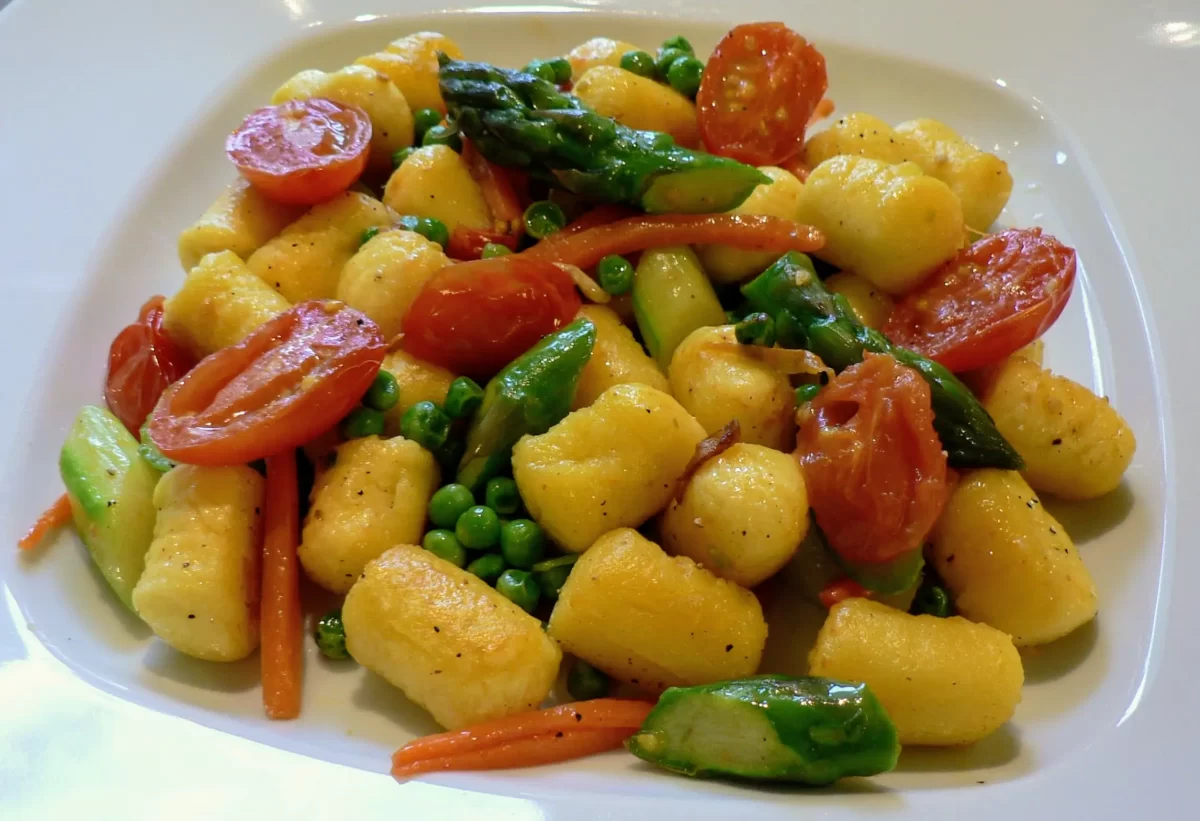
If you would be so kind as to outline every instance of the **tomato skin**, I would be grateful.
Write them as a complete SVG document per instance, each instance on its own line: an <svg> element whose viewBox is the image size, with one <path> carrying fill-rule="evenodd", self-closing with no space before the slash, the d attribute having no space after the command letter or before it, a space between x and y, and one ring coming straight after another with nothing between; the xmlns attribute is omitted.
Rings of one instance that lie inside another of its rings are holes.
<svg viewBox="0 0 1200 821"><path fill-rule="evenodd" d="M830 609L845 599L858 597L871 598L871 592L849 577L840 577L833 580L822 589L819 594L820 602L826 609Z"/></svg>
<svg viewBox="0 0 1200 821"><path fill-rule="evenodd" d="M403 319L403 348L413 355L459 374L476 378L489 378L543 337L572 321L582 304L570 276L550 262L513 255L461 263L445 268L431 276Z"/></svg>
<svg viewBox="0 0 1200 821"><path fill-rule="evenodd" d="M796 413L799 426L796 454L804 473L813 512L832 549L845 560L867 563L885 562L920 546L939 515L948 495L946 456L934 430L929 387L916 372L897 363L892 356L868 353L862 363L847 368Z"/></svg>
<svg viewBox="0 0 1200 821"><path fill-rule="evenodd" d="M284 204L311 205L324 201L349 188L361 175L366 165L372 131L371 121L361 109L321 98L293 100L253 111L226 140L226 154L246 179L268 198Z"/></svg>
<svg viewBox="0 0 1200 821"><path fill-rule="evenodd" d="M481 231L460 225L452 231L446 254L451 258L458 260L479 260L485 246L490 243L503 245L511 251L515 251L518 245L517 237L508 233Z"/></svg>
<svg viewBox="0 0 1200 821"><path fill-rule="evenodd" d="M895 343L928 356L956 373L996 363L1040 337L1059 318L1072 292L1077 266L1076 252L1039 228L1010 230L984 237L961 251L898 304L882 330Z"/></svg>
<svg viewBox="0 0 1200 821"><path fill-rule="evenodd" d="M146 302L139 311L138 321L127 326L116 336L110 345L105 390L106 404L134 436L140 438L139 430L167 387L188 372L195 362L186 351L172 341L162 328L164 298L156 295Z"/></svg>
<svg viewBox="0 0 1200 821"><path fill-rule="evenodd" d="M209 466L237 465L273 456L308 442L337 424L359 401L376 376L387 348L380 327L359 312L335 300L313 300L298 304L268 322L238 344L210 354L162 395L148 429L153 441L167 458L190 464Z"/></svg>
<svg viewBox="0 0 1200 821"><path fill-rule="evenodd" d="M706 65L697 97L698 124L702 141L707 151L754 165L777 165L797 154L802 147L806 128L828 86L824 56L800 35L778 21L738 25L720 41Z"/></svg>

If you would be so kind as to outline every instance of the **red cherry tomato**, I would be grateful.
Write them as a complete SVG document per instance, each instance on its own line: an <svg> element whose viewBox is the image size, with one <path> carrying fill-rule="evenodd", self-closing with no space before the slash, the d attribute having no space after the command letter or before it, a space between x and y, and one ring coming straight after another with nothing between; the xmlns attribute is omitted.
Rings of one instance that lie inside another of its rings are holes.
<svg viewBox="0 0 1200 821"><path fill-rule="evenodd" d="M872 593L857 582L848 577L840 577L833 580L822 589L819 594L820 601L827 610L846 599L858 597L865 598L870 598Z"/></svg>
<svg viewBox="0 0 1200 821"><path fill-rule="evenodd" d="M357 404L376 376L387 346L379 326L359 312L333 300L314 300L298 304L261 326L243 341L209 355L163 395L148 428L150 437L166 457L185 463L211 466L236 465L275 455L304 444L331 428Z"/></svg>
<svg viewBox="0 0 1200 821"><path fill-rule="evenodd" d="M250 114L226 140L226 153L244 177L268 198L286 204L309 205L326 200L347 189L359 178L365 168L372 131L370 119L360 109L321 98L293 100L260 109Z"/></svg>
<svg viewBox="0 0 1200 821"><path fill-rule="evenodd" d="M776 165L797 154L803 144L805 130L828 86L825 61L821 53L801 36L780 22L743 24L734 28L720 41L706 65L697 97L699 132L708 151L754 165Z"/></svg>
<svg viewBox="0 0 1200 821"><path fill-rule="evenodd" d="M139 311L138 321L125 327L114 339L110 346L104 398L109 408L136 437L140 438L139 430L167 387L188 372L195 362L186 351L171 340L162 328L164 297L157 295L146 302Z"/></svg>
<svg viewBox="0 0 1200 821"><path fill-rule="evenodd" d="M454 373L479 378L490 377L546 335L572 321L582 304L570 276L552 263L514 255L461 263L441 269L427 282L404 318L403 348L421 359L443 366Z"/></svg>
<svg viewBox="0 0 1200 821"><path fill-rule="evenodd" d="M891 356L868 353L862 363L847 368L796 413L799 426L796 454L802 465L814 514L832 549L847 561L881 563L919 547L940 513L948 494L946 456L932 425L933 417L929 387L916 372L899 364Z"/></svg>
<svg viewBox="0 0 1200 821"><path fill-rule="evenodd" d="M1071 295L1077 267L1075 251L1035 228L1010 230L984 237L961 251L898 304L885 325L884 333L895 343L924 354L957 373L995 363L1038 338L1057 320Z"/></svg>

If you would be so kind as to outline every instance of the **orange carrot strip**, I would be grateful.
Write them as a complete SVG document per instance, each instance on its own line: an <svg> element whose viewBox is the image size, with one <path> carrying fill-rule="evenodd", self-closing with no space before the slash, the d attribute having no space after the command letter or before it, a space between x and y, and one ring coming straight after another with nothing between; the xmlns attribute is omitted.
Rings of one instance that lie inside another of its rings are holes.
<svg viewBox="0 0 1200 821"><path fill-rule="evenodd" d="M588 269L609 254L626 254L656 247L702 243L724 244L747 250L811 252L824 246L824 238L820 230L779 217L729 214L685 215L667 214L629 218L563 236L561 232L523 252L526 257L576 265Z"/></svg>
<svg viewBox="0 0 1200 821"><path fill-rule="evenodd" d="M603 204L589 210L554 235L556 240L589 229L638 215L636 211L626 206L614 204Z"/></svg>
<svg viewBox="0 0 1200 821"><path fill-rule="evenodd" d="M416 739L393 754L393 765L405 764L427 759L447 757L496 746L532 736L579 730L635 729L640 727L653 705L644 701L625 699L603 698L565 704L544 710L522 713L482 723L471 727Z"/></svg>
<svg viewBox="0 0 1200 821"><path fill-rule="evenodd" d="M288 719L298 717L301 708L303 629L300 601L297 547L299 540L299 514L297 472L294 450L267 458L267 470L262 578L261 625L261 668L264 709L270 719Z"/></svg>
<svg viewBox="0 0 1200 821"><path fill-rule="evenodd" d="M35 523L18 542L17 546L22 550L31 550L37 547L51 531L57 529L71 520L72 516L68 495L63 493L47 510L43 512Z"/></svg>
<svg viewBox="0 0 1200 821"><path fill-rule="evenodd" d="M469 172L480 188L495 223L497 232L515 231L518 236L523 232L523 225L520 221L524 213L517 195L512 171L493 164L478 151L470 140L463 140L462 157L468 167Z"/></svg>
<svg viewBox="0 0 1200 821"><path fill-rule="evenodd" d="M542 734L503 743L499 745L449 756L421 760L410 763L393 765L392 776L404 778L428 772L455 770L484 770L525 767L561 762L619 748L638 728L634 727L584 730L572 730Z"/></svg>
<svg viewBox="0 0 1200 821"><path fill-rule="evenodd" d="M807 123L807 127L810 127L821 120L826 118L832 115L835 109L834 101L828 97L824 97L818 103Z"/></svg>

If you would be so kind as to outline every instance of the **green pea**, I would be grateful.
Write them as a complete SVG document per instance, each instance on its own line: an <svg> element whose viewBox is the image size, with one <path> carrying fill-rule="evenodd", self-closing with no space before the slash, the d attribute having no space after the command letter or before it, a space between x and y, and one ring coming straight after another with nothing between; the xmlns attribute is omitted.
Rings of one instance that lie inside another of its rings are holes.
<svg viewBox="0 0 1200 821"><path fill-rule="evenodd" d="M460 516L474 505L474 497L470 489L464 485L456 483L450 483L438 489L432 496L428 504L428 514L431 522L439 528L448 529L454 528Z"/></svg>
<svg viewBox="0 0 1200 821"><path fill-rule="evenodd" d="M820 390L820 386L816 384L807 384L796 387L795 391L795 400L797 407L805 403L813 400L818 394Z"/></svg>
<svg viewBox="0 0 1200 821"><path fill-rule="evenodd" d="M490 584L494 584L505 570L505 561L499 554L489 553L473 560L466 566L466 570L477 576Z"/></svg>
<svg viewBox="0 0 1200 821"><path fill-rule="evenodd" d="M461 136L456 126L439 124L432 127L425 132L422 139L422 146L446 145L456 152L461 152L462 148Z"/></svg>
<svg viewBox="0 0 1200 821"><path fill-rule="evenodd" d="M488 259L512 254L512 250L503 244L490 242L485 244L481 252L481 259Z"/></svg>
<svg viewBox="0 0 1200 821"><path fill-rule="evenodd" d="M660 48L656 56L655 61L657 77L664 82L667 78L669 68L675 61L690 56L687 52L677 48Z"/></svg>
<svg viewBox="0 0 1200 821"><path fill-rule="evenodd" d="M393 168L399 168L403 163L416 149L415 147L407 147L394 152L392 156Z"/></svg>
<svg viewBox="0 0 1200 821"><path fill-rule="evenodd" d="M378 226L370 226L362 232L360 239L359 246L364 245L380 233L381 228Z"/></svg>
<svg viewBox="0 0 1200 821"><path fill-rule="evenodd" d="M467 564L467 553L451 530L444 529L434 529L425 534L422 544L424 548L433 554L461 568Z"/></svg>
<svg viewBox="0 0 1200 821"><path fill-rule="evenodd" d="M654 78L656 73L655 61L653 56L645 51L637 50L632 50L624 53L620 60L620 68L642 77Z"/></svg>
<svg viewBox="0 0 1200 821"><path fill-rule="evenodd" d="M371 386L363 397L363 403L368 407L381 412L387 411L394 407L399 401L399 386L397 380L389 371L381 369L377 374Z"/></svg>
<svg viewBox="0 0 1200 821"><path fill-rule="evenodd" d="M917 615L927 614L942 618L947 618L955 614L955 609L952 598L947 590L936 576L927 573L915 596L910 608L910 613Z"/></svg>
<svg viewBox="0 0 1200 821"><path fill-rule="evenodd" d="M438 110L427 108L418 110L413 115L415 138L417 142L421 142L424 135L431 129L439 125L443 119L443 115Z"/></svg>
<svg viewBox="0 0 1200 821"><path fill-rule="evenodd" d="M538 584L532 574L526 571L515 569L510 569L503 572L497 580L495 586L497 591L512 601L528 613L533 611L539 601L541 594Z"/></svg>
<svg viewBox="0 0 1200 821"><path fill-rule="evenodd" d="M469 508L459 516L454 528L456 537L464 547L476 550L485 550L496 546L500 539L501 528L498 515L492 508L482 505L477 505Z"/></svg>
<svg viewBox="0 0 1200 821"><path fill-rule="evenodd" d="M776 333L773 320L770 315L763 312L757 312L748 315L735 325L735 336L738 343L745 345L758 345L766 347L774 346L776 339Z"/></svg>
<svg viewBox="0 0 1200 821"><path fill-rule="evenodd" d="M562 229L566 223L566 218L564 213L558 205L548 200L541 200L533 203L527 208L524 214L524 222L527 232L532 238L539 240L543 239Z"/></svg>
<svg viewBox="0 0 1200 821"><path fill-rule="evenodd" d="M501 553L510 565L522 569L531 570L542 560L545 550L545 539L543 530L537 523L528 519L515 519L502 526L500 541Z"/></svg>
<svg viewBox="0 0 1200 821"><path fill-rule="evenodd" d="M556 83L556 76L554 68L550 65L548 60L536 59L531 61L523 67L522 71L527 74L531 74L547 82Z"/></svg>
<svg viewBox="0 0 1200 821"><path fill-rule="evenodd" d="M443 476L450 477L456 474L466 449L466 442L460 437L452 437L447 439L443 446L434 452L435 457L441 469Z"/></svg>
<svg viewBox="0 0 1200 821"><path fill-rule="evenodd" d="M669 85L681 94L690 99L694 99L699 89L705 66L702 62L694 57L688 56L674 61L668 67L666 78Z"/></svg>
<svg viewBox="0 0 1200 821"><path fill-rule="evenodd" d="M597 279L603 290L610 294L615 296L624 294L631 290L634 281L635 269L629 261L620 255L609 255L602 258L596 268Z"/></svg>
<svg viewBox="0 0 1200 821"><path fill-rule="evenodd" d="M567 682L567 691L574 700L589 700L607 696L610 688L610 681L607 675L581 659L575 659L568 671Z"/></svg>
<svg viewBox="0 0 1200 821"><path fill-rule="evenodd" d="M334 660L343 660L350 657L346 647L346 636L341 614L341 608L336 608L328 613L318 621L314 633L315 640L322 654L327 658Z"/></svg>
<svg viewBox="0 0 1200 821"><path fill-rule="evenodd" d="M513 479L506 477L495 477L487 481L485 489L485 504L501 515L510 515L515 513L520 509L521 500L516 483Z"/></svg>
<svg viewBox="0 0 1200 821"><path fill-rule="evenodd" d="M579 557L575 554L570 554L539 562L533 565L532 569L542 591L548 598L556 600L572 569Z"/></svg>
<svg viewBox="0 0 1200 821"><path fill-rule="evenodd" d="M451 419L440 408L431 401L425 400L412 405L404 414L401 420L401 433L405 438L416 442L431 452L436 451L446 443L449 433ZM379 421L382 427L382 414Z"/></svg>
<svg viewBox="0 0 1200 821"><path fill-rule="evenodd" d="M442 406L448 415L456 419L468 417L474 413L482 403L484 393L482 388L473 380L467 377L458 377L451 383Z"/></svg>
<svg viewBox="0 0 1200 821"><path fill-rule="evenodd" d="M397 224L400 228L417 233L429 240L438 244L445 248L449 242L449 231L447 227L440 219L429 217L418 217L411 215L403 215Z"/></svg>
<svg viewBox="0 0 1200 821"><path fill-rule="evenodd" d="M344 439L354 439L383 434L385 425L383 414L374 409L360 406L350 412L341 422L341 433Z"/></svg>
<svg viewBox="0 0 1200 821"><path fill-rule="evenodd" d="M694 55L694 48L688 39L680 35L676 35L662 42L662 49L677 49L690 55Z"/></svg>

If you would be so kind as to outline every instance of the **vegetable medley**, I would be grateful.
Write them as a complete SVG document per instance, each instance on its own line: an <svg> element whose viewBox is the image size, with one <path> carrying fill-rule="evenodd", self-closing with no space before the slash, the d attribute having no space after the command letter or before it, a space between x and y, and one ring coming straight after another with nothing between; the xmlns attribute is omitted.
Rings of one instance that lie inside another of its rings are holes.
<svg viewBox="0 0 1200 821"><path fill-rule="evenodd" d="M737 25L704 61L681 36L652 51L601 37L518 70L470 60L443 34L413 33L339 70L297 73L228 137L226 152L240 174L178 241L185 276L172 296L151 298L112 342L103 404L82 409L60 453L65 492L21 543L32 548L53 526L71 521L115 595L175 651L217 663L261 653L264 709L272 719L298 716L306 645L377 672L448 730L402 747L393 758L393 774L538 765L617 748L680 774L821 784L891 770L903 745L967 745L1013 718L1024 682L1020 649L1050 643L1095 618L1098 594L1080 554L1037 494L1089 500L1114 491L1134 455L1134 434L1108 401L1042 367L1042 337L1071 296L1077 253L1038 228L995 228L1013 186L1006 164L933 119L893 124L853 112L809 134L833 110L822 53L782 23ZM769 596L805 599L828 612L800 679L762 668L764 652ZM300 575L345 600L331 613L305 612ZM565 693L555 689L566 653Z"/></svg>

